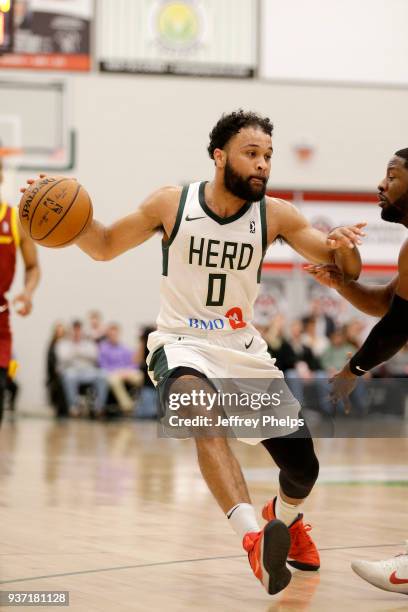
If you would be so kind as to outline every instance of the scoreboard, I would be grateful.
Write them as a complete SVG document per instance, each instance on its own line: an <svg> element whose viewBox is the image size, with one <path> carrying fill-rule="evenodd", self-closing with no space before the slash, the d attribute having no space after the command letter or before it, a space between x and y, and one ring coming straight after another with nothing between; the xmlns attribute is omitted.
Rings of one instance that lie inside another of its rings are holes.
<svg viewBox="0 0 408 612"><path fill-rule="evenodd" d="M14 4L14 0L0 0L0 54L12 51L13 35L13 20Z"/></svg>

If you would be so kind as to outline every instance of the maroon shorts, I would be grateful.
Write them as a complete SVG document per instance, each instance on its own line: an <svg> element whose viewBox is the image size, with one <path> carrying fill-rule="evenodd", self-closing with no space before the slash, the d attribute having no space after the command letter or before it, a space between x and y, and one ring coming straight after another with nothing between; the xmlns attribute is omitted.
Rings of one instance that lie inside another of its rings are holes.
<svg viewBox="0 0 408 612"><path fill-rule="evenodd" d="M9 313L8 308L5 312L0 312L0 368L8 368L11 359L12 345L12 340L10 327L9 320Z"/></svg>

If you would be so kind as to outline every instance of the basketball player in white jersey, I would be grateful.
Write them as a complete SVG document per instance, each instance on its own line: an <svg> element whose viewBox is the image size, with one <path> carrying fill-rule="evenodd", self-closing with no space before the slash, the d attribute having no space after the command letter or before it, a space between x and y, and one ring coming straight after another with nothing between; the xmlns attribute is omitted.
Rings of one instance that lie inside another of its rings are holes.
<svg viewBox="0 0 408 612"><path fill-rule="evenodd" d="M361 262L356 245L360 243L363 224L333 230L328 236L312 228L296 208L286 201L265 197L267 183L271 170L273 126L268 119L243 110L222 117L212 131L208 151L216 166L213 181L196 183L183 187L164 187L149 196L136 212L105 228L96 220L76 244L95 260L110 260L142 243L159 231L163 232L163 266L161 284L161 308L157 323L158 330L149 336L149 372L162 397L169 394L169 381L173 393L179 382L212 392L211 379L279 379L284 388L283 376L268 353L266 344L251 323L254 302L258 291L262 261L268 247L280 236L308 261L337 264L347 278L356 279L360 274ZM299 436L273 437L273 433L261 442L280 468L280 490L277 498L266 503L263 514L268 524L260 529L240 466L224 436L196 437L198 461L204 479L247 551L253 572L271 594L279 592L289 583L291 576L285 561L302 570L317 570L320 565L318 552L302 520L301 505L312 489L318 474L318 463L308 431L305 426ZM301 407L291 395L288 411L297 416Z"/></svg>
<svg viewBox="0 0 408 612"><path fill-rule="evenodd" d="M336 265L318 265L309 267L310 274L322 284L334 288L355 307L372 316L383 317L373 329L360 349L334 378L332 395L335 399L346 399L353 389L359 376L389 359L401 349L408 341L408 238L401 248L398 261L398 274L385 286L364 285L353 281L348 282ZM397 151L388 164L386 176L378 187L382 220L408 226L408 148ZM408 549L407 553L379 562L362 560L353 562L352 568L362 578L381 589L408 595Z"/></svg>

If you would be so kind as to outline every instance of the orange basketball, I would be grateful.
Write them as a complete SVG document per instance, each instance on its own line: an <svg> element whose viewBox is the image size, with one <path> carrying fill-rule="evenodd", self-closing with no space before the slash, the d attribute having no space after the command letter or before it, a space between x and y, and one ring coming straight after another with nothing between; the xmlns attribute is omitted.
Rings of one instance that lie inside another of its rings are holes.
<svg viewBox="0 0 408 612"><path fill-rule="evenodd" d="M24 230L37 243L43 246L56 248L66 246L76 240L89 225L93 216L93 209L91 200L86 190L74 179L62 177L51 177L47 176L36 181L26 189L19 206L19 217Z"/></svg>

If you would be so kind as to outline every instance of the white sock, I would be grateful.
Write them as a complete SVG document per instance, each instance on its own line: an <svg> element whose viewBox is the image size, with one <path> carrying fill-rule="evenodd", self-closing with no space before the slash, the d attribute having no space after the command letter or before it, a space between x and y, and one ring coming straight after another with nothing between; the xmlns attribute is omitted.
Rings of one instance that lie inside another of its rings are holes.
<svg viewBox="0 0 408 612"><path fill-rule="evenodd" d="M234 531L240 537L241 541L247 532L256 532L260 531L254 508L251 504L245 503L239 503L229 510L226 515Z"/></svg>
<svg viewBox="0 0 408 612"><path fill-rule="evenodd" d="M296 519L300 511L300 505L296 506L288 503L283 500L279 494L278 494L275 506L275 513L277 518L283 522L288 526Z"/></svg>

